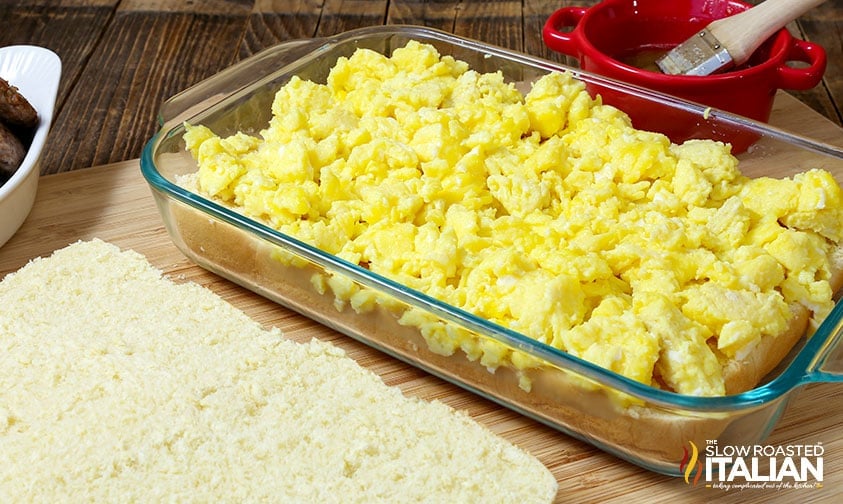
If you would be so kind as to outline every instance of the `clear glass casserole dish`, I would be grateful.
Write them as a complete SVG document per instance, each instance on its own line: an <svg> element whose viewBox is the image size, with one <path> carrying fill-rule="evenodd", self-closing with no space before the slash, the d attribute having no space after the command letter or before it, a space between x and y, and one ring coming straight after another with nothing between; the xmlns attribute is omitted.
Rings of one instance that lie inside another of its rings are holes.
<svg viewBox="0 0 843 504"><path fill-rule="evenodd" d="M800 386L813 382L841 381L843 357L838 349L843 321L843 307L838 303L812 337L799 344L759 386L746 392L718 397L699 397L669 392L637 382L450 305L318 249L186 188L181 178L199 169L182 140L186 122L205 125L223 137L240 131L255 135L267 126L275 92L294 76L322 83L338 58L350 56L357 48L369 48L386 55L411 40L427 43L483 72L501 71L508 82L528 83L552 71L568 70L595 92L608 89L652 106L653 113L665 113L673 121L686 120L689 138L757 139L739 158L744 174L787 176L819 165L843 182L843 149L699 105L685 102L535 58L427 28L403 26L363 28L328 38L291 41L265 50L200 83L167 101L160 110L160 131L146 144L140 164L171 238L187 257L206 269L408 363L652 471L670 475L683 475L683 457L691 443L700 448L713 441L721 445L750 445L763 442ZM524 367L499 367L492 372L471 351L488 347L517 357ZM428 344L431 338L456 338L473 343L443 351ZM408 313L426 320L422 328L403 321Z"/></svg>

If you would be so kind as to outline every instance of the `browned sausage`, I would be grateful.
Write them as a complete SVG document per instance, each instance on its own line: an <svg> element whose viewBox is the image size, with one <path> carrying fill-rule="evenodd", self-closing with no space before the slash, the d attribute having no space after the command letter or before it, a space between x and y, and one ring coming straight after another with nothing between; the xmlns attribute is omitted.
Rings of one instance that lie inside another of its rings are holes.
<svg viewBox="0 0 843 504"><path fill-rule="evenodd" d="M4 125L0 122L0 180L4 180L13 174L21 164L26 154L26 149L16 135Z"/></svg>
<svg viewBox="0 0 843 504"><path fill-rule="evenodd" d="M0 77L0 120L8 125L19 126L25 128L34 128L38 123L38 116L37 112L31 104L21 95L16 87L10 84L5 80Z"/></svg>

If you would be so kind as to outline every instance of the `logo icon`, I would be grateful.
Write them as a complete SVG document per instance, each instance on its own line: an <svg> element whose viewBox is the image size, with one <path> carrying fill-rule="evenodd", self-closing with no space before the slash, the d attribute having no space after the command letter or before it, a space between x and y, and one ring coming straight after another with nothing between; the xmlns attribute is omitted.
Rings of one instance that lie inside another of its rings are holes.
<svg viewBox="0 0 843 504"><path fill-rule="evenodd" d="M699 451L697 446L691 441L689 441L690 451L688 447L683 447L684 454L679 466L680 471L684 476L684 480L686 484L690 484L696 486L703 473L702 463L699 460ZM691 476L693 473L693 480L691 480Z"/></svg>

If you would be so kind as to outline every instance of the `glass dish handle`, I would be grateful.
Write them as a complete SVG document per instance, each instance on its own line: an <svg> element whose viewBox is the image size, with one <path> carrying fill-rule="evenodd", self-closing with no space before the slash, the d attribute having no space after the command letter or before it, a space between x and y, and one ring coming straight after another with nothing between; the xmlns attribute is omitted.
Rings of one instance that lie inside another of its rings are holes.
<svg viewBox="0 0 843 504"><path fill-rule="evenodd" d="M831 335L822 342L822 345L815 354L815 358L807 367L804 377L804 381L809 383L816 382L843 382L843 317L839 313L837 317L832 314L829 318L835 317L836 323L831 330ZM843 312L843 305L838 305L835 310L837 312Z"/></svg>
<svg viewBox="0 0 843 504"><path fill-rule="evenodd" d="M298 59L304 54L324 43L324 39L315 38L311 39L296 39L280 43L263 50L223 70L212 77L199 82L168 99L160 108L157 120L163 132L171 126L182 122L198 112L214 105L227 96L244 87L255 82L256 76L267 75Z"/></svg>

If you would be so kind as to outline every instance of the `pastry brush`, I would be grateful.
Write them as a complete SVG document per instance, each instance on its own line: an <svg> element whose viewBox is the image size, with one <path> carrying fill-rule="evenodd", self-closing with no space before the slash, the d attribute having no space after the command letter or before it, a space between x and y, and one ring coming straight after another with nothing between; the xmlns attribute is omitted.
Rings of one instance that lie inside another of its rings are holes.
<svg viewBox="0 0 843 504"><path fill-rule="evenodd" d="M666 74L704 76L745 63L756 49L768 38L788 23L805 13L809 9L823 3L824 0L767 0L755 6L732 16L713 21L696 34L655 61L659 69Z"/></svg>

